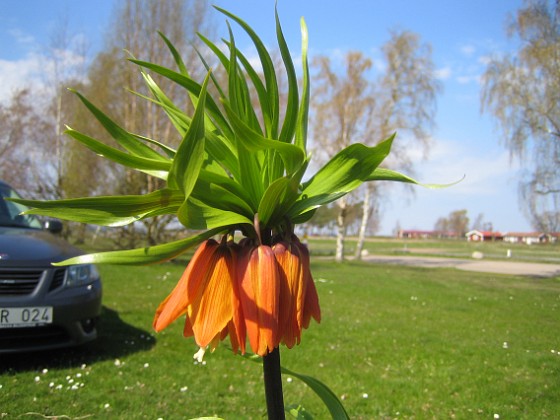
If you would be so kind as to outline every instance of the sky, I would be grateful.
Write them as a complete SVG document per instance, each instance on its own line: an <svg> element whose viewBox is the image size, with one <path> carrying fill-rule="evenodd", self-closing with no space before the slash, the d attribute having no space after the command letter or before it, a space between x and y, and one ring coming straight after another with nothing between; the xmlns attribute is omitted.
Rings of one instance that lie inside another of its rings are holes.
<svg viewBox="0 0 560 420"><path fill-rule="evenodd" d="M443 92L437 99L436 125L426 159L416 149L410 152L417 160L415 178L424 183L450 183L465 177L459 184L438 190L415 187L413 195L398 187L388 188L382 200L380 234L392 235L394 228L431 230L438 218L447 216L452 211L466 209L472 221L480 214L499 231L530 231L531 227L519 207L517 185L523 170L518 161L510 159L494 120L487 114L482 114L480 104L480 79L489 58L512 51L516 46L515 41L506 36L506 19L524 5L522 0L427 0L421 1L400 0L278 0L278 10L284 34L295 58L300 54L300 18L304 16L309 32L309 55L327 55L336 63L348 51L360 51L373 60L374 70L382 68L380 48L389 38L390 30L409 30L420 35L422 42L430 43L437 76L443 87ZM88 45L88 56L93 57L103 46L104 39L113 21L115 6L112 0L99 0L87 2L68 0L0 0L0 102L5 101L14 89L27 86L43 88L51 67L44 56L56 27L65 20L75 41ZM216 0L212 3L224 8L239 16L252 26L267 45L275 47L274 0ZM218 29L218 37L226 36L225 17L214 11L211 19ZM71 67L79 64L83 58L69 53L65 58ZM249 48L249 41L240 36L236 41L240 49ZM236 36L242 33L234 27Z"/></svg>

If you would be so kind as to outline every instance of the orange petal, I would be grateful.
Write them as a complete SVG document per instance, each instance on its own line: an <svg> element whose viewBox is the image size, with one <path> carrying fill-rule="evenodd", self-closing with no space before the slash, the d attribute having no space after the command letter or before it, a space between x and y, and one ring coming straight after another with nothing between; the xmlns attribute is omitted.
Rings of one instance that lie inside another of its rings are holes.
<svg viewBox="0 0 560 420"><path fill-rule="evenodd" d="M235 277L232 285L233 293L231 298L232 300L232 319L228 326L228 328L232 350L236 353L240 350L242 354L245 354L246 334L246 328L240 299L240 282L238 279L239 272L238 268L241 262L240 259L241 247L232 242L228 244L234 258L234 263L235 270L233 274Z"/></svg>
<svg viewBox="0 0 560 420"><path fill-rule="evenodd" d="M238 264L238 290L244 322L251 347L254 349L258 348L258 312L255 297L255 293L253 289L252 272L251 274L252 267L250 263L252 253L254 248L250 246L245 246L241 249Z"/></svg>
<svg viewBox="0 0 560 420"><path fill-rule="evenodd" d="M272 249L268 246L261 245L256 248L244 249L240 266L240 293L242 308L250 344L256 354L263 356L279 345L278 322L280 279L277 263Z"/></svg>
<svg viewBox="0 0 560 420"><path fill-rule="evenodd" d="M211 260L206 270L201 276L207 278L201 281L205 284L204 290L199 295L200 297L191 302L187 315L192 324L196 342L200 347L204 347L210 344L227 326L232 319L233 315L232 299L233 291L233 284L236 274L235 259L231 249L226 245L220 245L212 256Z"/></svg>
<svg viewBox="0 0 560 420"><path fill-rule="evenodd" d="M298 324L298 319L301 319L303 306L303 271L298 248L293 245L286 242L278 242L273 248L280 270L279 331L281 337L281 341L289 348L291 348L300 341L301 331L301 320Z"/></svg>
<svg viewBox="0 0 560 420"><path fill-rule="evenodd" d="M303 300L303 316L301 322L302 328L308 328L312 316L319 324L321 319L321 315L318 296L310 268L310 263L309 252L306 246L297 240L296 245L300 251L302 262L302 266L304 273L304 292L305 294Z"/></svg>
<svg viewBox="0 0 560 420"><path fill-rule="evenodd" d="M311 316L315 319L318 324L321 320L321 313L320 309L318 296L316 288L313 280L310 274L308 278L304 306L302 325L303 328L307 328L309 327Z"/></svg>
<svg viewBox="0 0 560 420"><path fill-rule="evenodd" d="M187 307L200 293L204 286L203 281L205 277L200 275L205 271L210 260L218 245L215 240L210 239L200 244L176 286L167 298L161 303L156 311L153 323L153 328L158 332L164 329L172 322L187 311Z"/></svg>

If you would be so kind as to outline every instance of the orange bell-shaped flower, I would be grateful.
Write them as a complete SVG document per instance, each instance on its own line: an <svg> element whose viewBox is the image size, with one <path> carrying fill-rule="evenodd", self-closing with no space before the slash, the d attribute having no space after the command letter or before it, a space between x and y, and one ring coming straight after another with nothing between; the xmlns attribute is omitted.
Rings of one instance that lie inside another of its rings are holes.
<svg viewBox="0 0 560 420"><path fill-rule="evenodd" d="M280 340L278 319L279 309L280 276L277 261L271 247L264 245L254 246L246 246L242 248L238 267L240 300L247 333L251 347L254 353L264 356L278 346Z"/></svg>
<svg viewBox="0 0 560 420"><path fill-rule="evenodd" d="M281 341L289 348L300 343L302 328L308 328L311 316L320 323L320 309L317 294L309 266L309 254L305 245L301 244L294 234L290 241L283 241L276 243L273 247L281 271L280 313L279 317L281 336Z"/></svg>
<svg viewBox="0 0 560 420"><path fill-rule="evenodd" d="M153 325L156 331L161 331L181 315L186 314L184 337L194 336L196 343L201 347L210 346L214 349L218 343L228 332L235 352L240 348L243 352L245 339L243 325L239 323L241 316L238 312L240 307L237 296L236 265L238 247L233 244L220 244L214 240L210 239L201 244L194 255L174 290L160 305L156 312Z"/></svg>

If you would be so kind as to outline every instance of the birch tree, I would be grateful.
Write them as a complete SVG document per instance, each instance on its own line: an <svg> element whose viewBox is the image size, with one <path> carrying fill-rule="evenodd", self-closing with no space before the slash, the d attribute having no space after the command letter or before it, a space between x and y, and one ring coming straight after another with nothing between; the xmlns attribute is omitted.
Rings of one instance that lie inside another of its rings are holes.
<svg viewBox="0 0 560 420"><path fill-rule="evenodd" d="M509 54L492 58L488 64L483 79L481 102L483 111L492 115L496 120L505 145L510 150L512 156L520 159L527 169L527 173L519 184L521 206L528 216L534 228L540 231L553 232L560 230L560 128L560 1L533 0L525 2L525 6L510 18L508 29L508 34L520 42L519 49Z"/></svg>
<svg viewBox="0 0 560 420"><path fill-rule="evenodd" d="M417 34L407 31L392 32L389 41L382 47L385 70L374 83L375 106L370 131L372 136L382 139L397 131L398 137L394 144L390 163L394 169L405 170L409 173L415 172L411 149L419 149L427 156L431 132L434 126L435 120L437 94L441 91L441 84L435 77L435 68L430 45L422 42ZM372 205L379 205L380 195L385 191L376 184L369 183L364 186L362 221L355 250L355 258L361 258L369 217L379 212L373 212Z"/></svg>
<svg viewBox="0 0 560 420"><path fill-rule="evenodd" d="M368 134L370 115L374 106L374 101L371 91L371 86L367 78L367 72L371 69L372 61L359 52L350 52L345 55L344 72L341 76L334 70L330 58L323 56L315 57L313 64L318 70L314 93L314 111L313 136L318 145L316 152L322 160L326 160L340 150L361 139L367 138ZM349 203L348 196L344 197L337 201L338 209L336 220L337 234L335 260L341 262L344 257L344 240L346 232L346 220Z"/></svg>
<svg viewBox="0 0 560 420"><path fill-rule="evenodd" d="M315 115L313 127L314 139L317 143L317 153L331 157L334 151L356 142L361 142L372 145L386 138L396 131L399 135L393 146L390 164L394 170L404 169L410 173L413 168L411 146L427 151L429 136L434 124L436 97L441 87L434 75L435 71L429 44L421 43L419 36L408 31L392 32L389 40L383 47L383 70L374 77L370 74L372 61L359 52L347 52L343 72L337 72L328 57L317 57L313 63L317 69L314 108ZM363 210L355 256L360 258L370 217L379 213L372 208L372 204L379 202L381 191L378 186L365 185L362 189ZM336 261L342 261L344 257L344 243L348 203L349 197L338 201Z"/></svg>

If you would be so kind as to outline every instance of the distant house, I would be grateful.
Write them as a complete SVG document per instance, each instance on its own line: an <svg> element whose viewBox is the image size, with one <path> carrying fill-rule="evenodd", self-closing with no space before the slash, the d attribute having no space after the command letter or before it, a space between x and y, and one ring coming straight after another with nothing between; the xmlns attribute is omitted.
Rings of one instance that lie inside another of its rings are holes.
<svg viewBox="0 0 560 420"><path fill-rule="evenodd" d="M432 238L434 237L433 232L434 231L416 230L399 230L397 236L402 239L427 239Z"/></svg>
<svg viewBox="0 0 560 420"><path fill-rule="evenodd" d="M504 241L511 243L522 243L529 244L546 243L554 241L554 234L547 234L539 232L509 232L504 235Z"/></svg>
<svg viewBox="0 0 560 420"><path fill-rule="evenodd" d="M454 232L447 231L411 230L399 230L397 233L397 237L403 239L431 239L452 238L456 238L457 234Z"/></svg>
<svg viewBox="0 0 560 420"><path fill-rule="evenodd" d="M504 235L499 232L491 231L487 231L471 230L465 234L468 241L478 242L487 241L499 241L504 240Z"/></svg>

